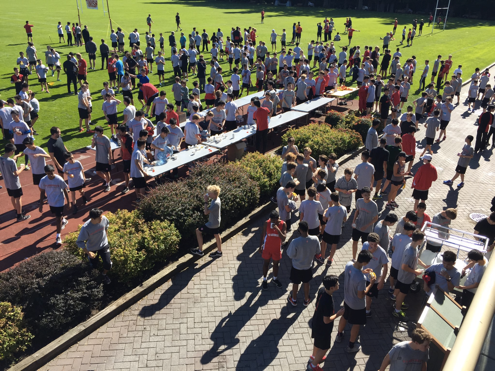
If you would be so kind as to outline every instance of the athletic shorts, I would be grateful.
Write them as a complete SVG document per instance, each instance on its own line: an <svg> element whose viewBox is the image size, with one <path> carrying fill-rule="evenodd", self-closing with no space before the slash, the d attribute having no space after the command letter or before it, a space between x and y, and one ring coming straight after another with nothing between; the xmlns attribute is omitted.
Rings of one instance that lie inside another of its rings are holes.
<svg viewBox="0 0 495 371"><path fill-rule="evenodd" d="M109 172L111 171L111 167L110 164L100 163L101 162L96 162L96 171L105 172Z"/></svg>
<svg viewBox="0 0 495 371"><path fill-rule="evenodd" d="M23 194L22 188L16 189L14 190L7 188L7 192L9 197L18 198L20 198Z"/></svg>
<svg viewBox="0 0 495 371"><path fill-rule="evenodd" d="M397 280L398 274L398 270L393 267L391 267L390 272L390 276L396 280Z"/></svg>
<svg viewBox="0 0 495 371"><path fill-rule="evenodd" d="M89 113L90 113L89 109L78 108L79 114L79 118L82 119L88 119L89 117Z"/></svg>
<svg viewBox="0 0 495 371"><path fill-rule="evenodd" d="M378 295L379 291L377 287L378 285L378 283L374 283L374 284L371 288L366 295L370 297L373 297L378 298ZM366 287L370 285L370 282L367 282L366 285Z"/></svg>
<svg viewBox="0 0 495 371"><path fill-rule="evenodd" d="M86 80L86 76L88 75L79 74L77 76L79 81L80 80Z"/></svg>
<svg viewBox="0 0 495 371"><path fill-rule="evenodd" d="M131 160L123 160L123 172L126 173L130 173L131 164Z"/></svg>
<svg viewBox="0 0 495 371"><path fill-rule="evenodd" d="M147 59L148 64L152 64L154 60L152 59Z"/></svg>
<svg viewBox="0 0 495 371"><path fill-rule="evenodd" d="M483 108L487 108L488 106L488 104L490 100L489 98L484 98L481 104L482 109ZM481 89L480 90L481 92Z"/></svg>
<svg viewBox="0 0 495 371"><path fill-rule="evenodd" d="M468 100L469 103L475 103L476 99L477 98L473 98L469 97Z"/></svg>
<svg viewBox="0 0 495 371"><path fill-rule="evenodd" d="M445 130L449 123L449 121L443 120L441 120L440 123L440 128L441 130Z"/></svg>
<svg viewBox="0 0 495 371"><path fill-rule="evenodd" d="M108 245L97 251L93 251L96 255L94 259L88 258L91 265L93 269L97 269L98 265L99 257L101 256L103 264L103 269L106 270L110 270L112 266L112 264L110 254L109 247Z"/></svg>
<svg viewBox="0 0 495 371"><path fill-rule="evenodd" d="M148 98L146 105L149 107L152 105L154 99L158 97L158 93L155 94Z"/></svg>
<svg viewBox="0 0 495 371"><path fill-rule="evenodd" d="M122 91L123 97L130 97L128 98L133 99L133 94L131 90L124 90Z"/></svg>
<svg viewBox="0 0 495 371"><path fill-rule="evenodd" d="M107 116L109 120L108 119L108 124L111 125L116 125L118 122L117 118L117 114L108 114Z"/></svg>
<svg viewBox="0 0 495 371"><path fill-rule="evenodd" d="M418 190L414 189L412 196L415 200L427 200L428 198L428 190Z"/></svg>
<svg viewBox="0 0 495 371"><path fill-rule="evenodd" d="M229 57L228 59L228 63L231 64L232 64L234 60L233 57Z"/></svg>
<svg viewBox="0 0 495 371"><path fill-rule="evenodd" d="M407 155L406 158L405 162L407 163L412 161L414 160L414 156L412 155Z"/></svg>
<svg viewBox="0 0 495 371"><path fill-rule="evenodd" d="M29 65L35 66L37 63L36 61L29 61Z"/></svg>
<svg viewBox="0 0 495 371"><path fill-rule="evenodd" d="M313 228L308 230L308 234L312 236L318 236L319 234L319 227L315 227L317 228Z"/></svg>
<svg viewBox="0 0 495 371"><path fill-rule="evenodd" d="M483 88L484 89L480 88L479 89L478 93L482 93L481 94L485 93L485 89Z"/></svg>
<svg viewBox="0 0 495 371"><path fill-rule="evenodd" d="M343 317L351 324L354 325L365 325L366 323L366 310L364 307L363 309L355 310L349 307L345 301L344 302L344 313Z"/></svg>
<svg viewBox="0 0 495 371"><path fill-rule="evenodd" d="M340 235L331 235L326 232L324 232L322 240L328 244L338 244L340 240Z"/></svg>
<svg viewBox="0 0 495 371"><path fill-rule="evenodd" d="M39 78L38 81L40 83L46 83L46 78Z"/></svg>
<svg viewBox="0 0 495 371"><path fill-rule="evenodd" d="M164 74L164 70L157 70L158 77L159 76L163 76Z"/></svg>
<svg viewBox="0 0 495 371"><path fill-rule="evenodd" d="M397 290L398 288L400 292L404 294L408 294L410 290L411 283L408 284L404 283L401 282L397 280L395 287Z"/></svg>
<svg viewBox="0 0 495 371"><path fill-rule="evenodd" d="M32 174L33 182L34 185L38 185L40 184L40 180L45 176L47 175L43 173L44 174Z"/></svg>
<svg viewBox="0 0 495 371"><path fill-rule="evenodd" d="M310 188L313 184L314 183L312 179L310 179L310 180L306 182L306 189Z"/></svg>
<svg viewBox="0 0 495 371"><path fill-rule="evenodd" d="M407 97L402 97L400 98L401 102L407 102Z"/></svg>
<svg viewBox="0 0 495 371"><path fill-rule="evenodd" d="M375 102L366 102L366 107L368 108L372 108L374 103Z"/></svg>
<svg viewBox="0 0 495 371"><path fill-rule="evenodd" d="M236 60L235 58L235 64L238 65L240 61L241 60L237 58Z"/></svg>
<svg viewBox="0 0 495 371"><path fill-rule="evenodd" d="M293 267L291 269L290 275L290 279L293 284L308 283L313 277L312 267L306 270L299 270Z"/></svg>
<svg viewBox="0 0 495 371"><path fill-rule="evenodd" d="M370 232L363 232L357 229L358 228L353 228L352 233L352 240L356 242L359 241L360 238L363 244L368 241L367 240L369 233Z"/></svg>
<svg viewBox="0 0 495 371"><path fill-rule="evenodd" d="M138 100L144 99L144 96L142 90L139 90L138 93Z"/></svg>
<svg viewBox="0 0 495 371"><path fill-rule="evenodd" d="M308 58L309 61L311 61L313 57L313 55L309 55Z"/></svg>
<svg viewBox="0 0 495 371"><path fill-rule="evenodd" d="M242 83L242 88L249 88L250 86L250 84L248 83Z"/></svg>
<svg viewBox="0 0 495 371"><path fill-rule="evenodd" d="M54 206L50 206L50 211L57 217L62 217L64 212L64 206L58 207Z"/></svg>
<svg viewBox="0 0 495 371"><path fill-rule="evenodd" d="M423 115L420 113L415 113L417 123L418 122L423 118Z"/></svg>
<svg viewBox="0 0 495 371"><path fill-rule="evenodd" d="M457 165L456 169L455 170L457 173L465 175L464 174L466 173L467 167L462 167L464 166Z"/></svg>
<svg viewBox="0 0 495 371"><path fill-rule="evenodd" d="M220 233L219 230L221 228L210 228L206 226L206 224L202 226L197 229L204 235L215 235Z"/></svg>
<svg viewBox="0 0 495 371"><path fill-rule="evenodd" d="M312 337L314 340L314 346L318 348L323 350L327 350L330 349L331 345L331 331L332 330L328 331L325 329L318 329L314 327L312 329Z"/></svg>
<svg viewBox="0 0 495 371"><path fill-rule="evenodd" d="M374 176L374 180L376 181L380 181L384 178L384 174L383 170L381 171L375 171Z"/></svg>
<svg viewBox="0 0 495 371"><path fill-rule="evenodd" d="M426 144L429 145L433 145L434 143L435 138L431 138L427 137L425 138L426 140Z"/></svg>
<svg viewBox="0 0 495 371"><path fill-rule="evenodd" d="M300 196L304 196L306 191L306 189L302 189L302 190L295 189L294 192L295 194L296 192L296 195Z"/></svg>
<svg viewBox="0 0 495 371"><path fill-rule="evenodd" d="M143 177L134 177L132 178L134 186L137 189L141 189L146 187L146 179Z"/></svg>
<svg viewBox="0 0 495 371"><path fill-rule="evenodd" d="M89 53L88 55L90 60L96 60L96 54Z"/></svg>
<svg viewBox="0 0 495 371"><path fill-rule="evenodd" d="M115 81L116 79L116 72L109 72L108 74L110 82L111 81Z"/></svg>
<svg viewBox="0 0 495 371"><path fill-rule="evenodd" d="M85 186L84 182L82 185L76 187L70 188L68 189L72 192L78 191L83 189Z"/></svg>
<svg viewBox="0 0 495 371"><path fill-rule="evenodd" d="M118 44L117 42L112 42L112 47L115 48L119 45Z"/></svg>
<svg viewBox="0 0 495 371"><path fill-rule="evenodd" d="M267 247L265 246L262 252L262 259L267 260L271 259L275 261L279 261L282 257L282 251L280 247L278 246L269 246Z"/></svg>
<svg viewBox="0 0 495 371"><path fill-rule="evenodd" d="M432 72L432 77L435 77L437 74L437 72L435 71Z"/></svg>
<svg viewBox="0 0 495 371"><path fill-rule="evenodd" d="M323 219L324 216L322 214L318 214L320 223L320 225L325 226L326 224L326 223Z"/></svg>
<svg viewBox="0 0 495 371"><path fill-rule="evenodd" d="M233 90L232 93L234 97L234 98L238 98L239 96L239 90Z"/></svg>
<svg viewBox="0 0 495 371"><path fill-rule="evenodd" d="M391 180L391 184L395 186L399 186L403 185L404 181L403 183L403 179L402 181L397 181Z"/></svg>
<svg viewBox="0 0 495 371"><path fill-rule="evenodd" d="M388 169L387 167L387 171L386 178L387 180L391 180L391 179L393 175L393 169Z"/></svg>

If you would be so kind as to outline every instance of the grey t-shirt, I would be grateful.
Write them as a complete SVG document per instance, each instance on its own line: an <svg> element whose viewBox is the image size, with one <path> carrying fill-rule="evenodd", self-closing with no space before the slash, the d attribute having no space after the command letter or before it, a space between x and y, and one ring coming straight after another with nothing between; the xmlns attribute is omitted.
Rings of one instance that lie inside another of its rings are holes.
<svg viewBox="0 0 495 371"><path fill-rule="evenodd" d="M111 149L111 144L109 139L107 136L103 135L100 139L100 137L96 137L95 139L96 147L96 161L97 163L108 164L109 162L110 153Z"/></svg>
<svg viewBox="0 0 495 371"><path fill-rule="evenodd" d="M398 222L396 226L395 232L394 233L394 237L397 234L401 234L404 230L405 221L402 217Z"/></svg>
<svg viewBox="0 0 495 371"><path fill-rule="evenodd" d="M366 288L366 278L362 271L354 267L352 260L346 264L344 274L344 301L351 309L358 310L364 309L366 307L365 300L364 296L361 300L357 295L359 291L364 291Z"/></svg>
<svg viewBox="0 0 495 371"><path fill-rule="evenodd" d="M297 86L297 90L296 94L297 98L301 100L305 99L305 93L307 86L307 85L304 81L300 81L295 85Z"/></svg>
<svg viewBox="0 0 495 371"><path fill-rule="evenodd" d="M380 238L379 245L386 251L388 251L389 246L390 242L389 231L389 227L383 224L384 223L383 219L382 221L380 221L375 225L374 232L378 234Z"/></svg>
<svg viewBox="0 0 495 371"><path fill-rule="evenodd" d="M46 152L40 147L35 147L34 151L28 148L24 149L24 154L28 156L30 160L31 164L32 174L45 174L44 168L46 163L45 162L45 158L41 156L39 157L34 157L34 155L39 154L47 155L46 154Z"/></svg>
<svg viewBox="0 0 495 371"><path fill-rule="evenodd" d="M63 190L69 188L61 176L55 175L53 179L49 179L47 175L40 180L39 188L45 190L46 195L48 203L51 207L63 207L65 203L65 196Z"/></svg>
<svg viewBox="0 0 495 371"><path fill-rule="evenodd" d="M277 192L277 195L276 195L279 212L280 219L283 221L286 221L291 219L291 212L287 212L285 206L287 206L289 202L289 199L287 195L284 190L284 187L280 187Z"/></svg>
<svg viewBox="0 0 495 371"><path fill-rule="evenodd" d="M307 237L299 237L293 240L290 244L287 250L287 254L292 260L292 265L295 269L300 270L307 270L311 268L313 263L314 256L321 252L320 244L319 240L317 236L312 236L308 235Z"/></svg>
<svg viewBox="0 0 495 371"><path fill-rule="evenodd" d="M212 200L208 209L210 212L208 216L208 221L205 225L209 228L218 228L220 227L221 219L221 201L219 197L216 198L218 199Z"/></svg>
<svg viewBox="0 0 495 371"><path fill-rule="evenodd" d="M291 174L287 171L285 171L282 175L281 180L280 178L280 182L283 188L284 187L285 187L289 181L293 180L293 178Z"/></svg>
<svg viewBox="0 0 495 371"><path fill-rule="evenodd" d="M404 251L411 241L410 237L404 234L396 234L393 239L391 244L395 247L394 251L392 255L392 267L398 270L400 268Z"/></svg>
<svg viewBox="0 0 495 371"><path fill-rule="evenodd" d="M75 188L80 186L84 184L85 183L85 179L83 176L82 172L83 168L82 164L78 161L77 160L73 162L75 163L66 162L63 167L63 171L64 173L68 173L68 182L69 188Z"/></svg>
<svg viewBox="0 0 495 371"><path fill-rule="evenodd" d="M378 146L378 135L376 129L375 129L372 127L368 130L366 138L366 142L365 146L368 151L370 151L374 148Z"/></svg>
<svg viewBox="0 0 495 371"><path fill-rule="evenodd" d="M335 184L335 188L337 188L345 190L353 190L357 189L357 181L353 178L351 178L348 182L345 177L346 176L342 176ZM348 206L350 207L352 203L352 193L350 194L345 194L341 192L339 192L340 199L340 203L344 206Z"/></svg>
<svg viewBox="0 0 495 371"><path fill-rule="evenodd" d="M372 164L365 162L364 162L355 167L354 174L358 175L357 182L357 187L360 191L361 190L365 187L370 187L371 185L371 180L374 174L375 170L374 166Z"/></svg>
<svg viewBox="0 0 495 371"><path fill-rule="evenodd" d="M314 229L320 226L319 218L318 214L322 214L324 210L320 202L315 200L308 200L301 201L299 212L304 214L303 221L307 221L309 229Z"/></svg>
<svg viewBox="0 0 495 371"><path fill-rule="evenodd" d="M0 155L0 170L2 174L6 188L12 190L16 190L21 188L20 180L18 176L13 173L17 171L17 166L15 161L11 158L7 158Z"/></svg>
<svg viewBox="0 0 495 371"><path fill-rule="evenodd" d="M102 215L100 223L94 224L91 221L91 219L85 222L80 231L78 238L76 242L77 246L81 248L87 248L88 251L97 251L108 246L107 231L109 224L108 219Z"/></svg>
<svg viewBox="0 0 495 371"><path fill-rule="evenodd" d="M372 219L378 215L378 208L376 203L371 200L367 203L362 198L357 200L356 204L356 208L359 212L358 216L356 220L356 228L362 232L367 233L371 233L373 230L373 223L371 223ZM363 227L368 224L370 225L366 228Z"/></svg>
<svg viewBox="0 0 495 371"><path fill-rule="evenodd" d="M465 144L463 147L461 154L461 155L466 156L472 156L474 152L474 151L473 147L468 144ZM471 159L467 158L462 158L460 157L458 161L458 165L463 167L467 167L468 166Z"/></svg>
<svg viewBox="0 0 495 371"><path fill-rule="evenodd" d="M432 292L437 286L445 292L449 292L448 285L448 281L440 273L445 269L442 262L434 265L426 269L425 273L435 272L435 283L430 286ZM454 286L458 286L460 281L460 272L454 267L450 270L445 270L451 278L451 282Z"/></svg>
<svg viewBox="0 0 495 371"><path fill-rule="evenodd" d="M404 264L415 271L417 265L418 259L418 252L417 248L410 244L408 244L403 254L401 264L401 268ZM415 277L414 273L407 272L400 268L398 274L398 281L405 284L410 284L414 281Z"/></svg>
<svg viewBox="0 0 495 371"><path fill-rule="evenodd" d="M84 92L81 90L78 94L78 108L83 109L87 109L87 108L83 103L83 99L88 97L89 95L88 91Z"/></svg>
<svg viewBox="0 0 495 371"><path fill-rule="evenodd" d="M284 146L282 149L282 155L285 155L287 153L288 147L289 146ZM297 146L295 144L293 148L295 148L299 154L299 150ZM290 152L294 153L293 151Z"/></svg>
<svg viewBox="0 0 495 371"><path fill-rule="evenodd" d="M390 365L391 363L390 371L421 371L423 363L428 361L429 357L428 351L424 352L417 350L412 349L408 341L404 341L397 344L389 351Z"/></svg>
<svg viewBox="0 0 495 371"><path fill-rule="evenodd" d="M425 137L430 138L435 138L437 129L438 128L440 124L440 120L438 118L434 117L429 117L426 122L427 126L426 130Z"/></svg>
<svg viewBox="0 0 495 371"><path fill-rule="evenodd" d="M294 91L284 90L283 94L282 107L287 108L291 108L292 106L292 104L295 100L295 93Z"/></svg>
<svg viewBox="0 0 495 371"><path fill-rule="evenodd" d="M296 190L304 190L306 186L306 180L307 174L309 170L307 169L309 168L307 164L301 163L303 164L298 164L296 168L295 175L296 179L300 182L296 187Z"/></svg>
<svg viewBox="0 0 495 371"><path fill-rule="evenodd" d="M336 175L338 171L339 165L336 161L334 164L327 163L328 175L327 179L327 183L330 183L335 181L336 179ZM330 169L333 168L336 170L333 172L331 172Z"/></svg>
<svg viewBox="0 0 495 371"><path fill-rule="evenodd" d="M451 224L451 220L443 216L441 212L432 217L432 223L435 224L442 226L447 228L437 228L438 230L438 237L442 239L448 239L449 236L447 227ZM428 238L427 241L430 244L436 246L441 246L441 243L438 239Z"/></svg>
<svg viewBox="0 0 495 371"><path fill-rule="evenodd" d="M311 169L311 165L314 167L312 168L316 168L316 160L312 157L310 155L309 159L304 158L303 163L308 165L308 169L306 177L306 182L310 181L312 179L313 175L313 173Z"/></svg>
<svg viewBox="0 0 495 371"><path fill-rule="evenodd" d="M348 214L346 207L339 205L341 206L333 206L328 208L325 214L325 217L328 218L325 228L324 232L330 235L341 235L342 231L342 227L344 219L346 219Z"/></svg>
<svg viewBox="0 0 495 371"><path fill-rule="evenodd" d="M371 261L365 266L366 269L371 268L376 275L376 281L381 277L383 265L389 262L386 252L381 246L377 246L377 249L372 253L373 257ZM369 250L369 242L365 242L362 247L362 250ZM371 282L370 279L369 274L365 274L367 282Z"/></svg>

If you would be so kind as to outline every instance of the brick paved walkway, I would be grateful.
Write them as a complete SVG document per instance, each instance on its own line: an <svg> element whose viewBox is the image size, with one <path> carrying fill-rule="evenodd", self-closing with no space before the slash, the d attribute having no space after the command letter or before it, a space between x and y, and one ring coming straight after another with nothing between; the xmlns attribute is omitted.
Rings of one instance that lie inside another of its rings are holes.
<svg viewBox="0 0 495 371"><path fill-rule="evenodd" d="M225 244L223 258L213 261L207 256L177 276L46 365L42 370L136 370L304 370L312 348L310 324L314 309L314 301L305 309L301 304L296 308L289 306L286 299L289 289L290 260L284 255L279 276L284 285L280 290L271 284L266 292L261 290L262 260L257 252L260 236L259 226L264 219L260 219ZM458 191L442 184L443 180L451 178L457 162L456 154L461 150L466 135L476 133L475 114L468 114L463 103L454 110L452 122L448 128L448 141L434 147L435 153L433 163L437 167L439 178L430 191L427 213L431 216L447 207L458 207L458 217L451 226L471 232L474 224L468 217L471 212L489 213L491 199L494 195L495 167L489 162L494 150L488 150L474 157L466 174L466 187ZM373 314L360 334L361 351L353 356L343 351L348 341L333 346L323 367L326 370L377 370L383 357L394 343L407 339L409 330L416 325L412 321L404 328L391 315L391 305L383 291L372 307ZM313 297L323 276L330 273L340 275L351 256L351 226L347 222L334 264L329 270L318 264L311 287ZM396 211L401 218L413 205L409 179L407 188L396 198L400 206ZM412 307L407 313L414 322L420 317L422 293L410 295L406 300ZM335 303L342 303L344 291L342 287L335 295ZM417 136L420 144L425 132L423 127ZM346 166L355 167L360 160L354 159ZM378 206L383 210L383 201Z"/></svg>

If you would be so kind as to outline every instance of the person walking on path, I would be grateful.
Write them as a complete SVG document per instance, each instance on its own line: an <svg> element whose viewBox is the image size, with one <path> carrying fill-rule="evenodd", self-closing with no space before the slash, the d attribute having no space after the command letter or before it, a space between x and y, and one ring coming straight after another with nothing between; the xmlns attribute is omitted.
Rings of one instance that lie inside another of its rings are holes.
<svg viewBox="0 0 495 371"><path fill-rule="evenodd" d="M420 201L425 202L428 198L428 191L431 187L433 182L438 179L437 171L435 167L431 164L432 158L431 154L427 154L421 157L423 164L415 175L411 186L414 190L412 196L415 200L414 209L415 212Z"/></svg>
<svg viewBox="0 0 495 371"><path fill-rule="evenodd" d="M22 203L22 199L23 193L20 181L19 176L25 169L25 165L21 164L18 170L16 163L16 156L15 159L10 158L16 150L16 146L9 142L5 147L4 153L0 158L0 169L8 195L11 199L12 204L17 216L17 222L23 221L28 219L32 216L23 214Z"/></svg>
<svg viewBox="0 0 495 371"><path fill-rule="evenodd" d="M376 280L376 276L370 275L370 284L366 286L367 280L365 274L372 273L371 269L363 269L373 258L372 252L363 249L359 254L356 262L351 261L346 264L344 274L344 314L339 323L337 336L335 341L339 343L343 341L344 335L344 330L348 322L352 325L348 347L345 349L349 353L356 353L361 349L361 345L356 342L361 326L366 324L366 301L365 297L372 289Z"/></svg>
<svg viewBox="0 0 495 371"><path fill-rule="evenodd" d="M376 203L371 200L371 191L369 187L364 187L361 192L363 198L356 200L356 212L355 212L352 224L352 258L354 262L356 258L358 242L361 238L362 244L366 243L369 233L373 232L374 223L378 221L378 208Z"/></svg>
<svg viewBox="0 0 495 371"><path fill-rule="evenodd" d="M331 339L331 335L333 328L333 322L344 314L344 308L339 309L335 314L335 307L332 294L339 289L339 281L337 275L329 275L323 278L323 287L319 289L311 327L312 327L312 337L314 340L313 352L308 362L307 369L308 371L317 370L315 371L323 370L317 365L326 359L325 355L330 348Z"/></svg>
<svg viewBox="0 0 495 371"><path fill-rule="evenodd" d="M215 258L222 257L222 248L221 246L222 242L220 233L221 217L221 201L219 197L221 189L216 185L211 185L207 187L207 192L204 196L204 214L208 216L208 222L201 227L196 229L196 235L198 243L198 248L194 248L190 250L193 255L204 256L203 247L203 235L212 235L215 237L217 246L217 251L211 254L210 257ZM211 203L208 203L209 199Z"/></svg>
<svg viewBox="0 0 495 371"><path fill-rule="evenodd" d="M465 140L465 144L466 143L463 147L461 152L457 154L459 158L457 166L455 170L456 172L454 176L451 180L446 180L442 183L451 186L456 179L460 176L461 178L461 183L458 184L458 188L462 188L464 185L464 180L466 171L470 161L474 156L474 150L472 146L473 137L472 135L468 135Z"/></svg>
<svg viewBox="0 0 495 371"><path fill-rule="evenodd" d="M68 224L68 220L64 216L64 208L66 203L70 206L70 201L68 191L67 192L68 186L61 176L55 174L55 169L53 165L46 165L44 169L46 176L42 178L39 185L40 191L39 212L43 213L43 205L46 193L47 200L51 211L56 216L56 245L58 246L62 245L61 235L61 231Z"/></svg>
<svg viewBox="0 0 495 371"><path fill-rule="evenodd" d="M297 296L299 284L303 283L304 289L304 299L303 304L305 307L309 305L310 301L310 282L313 276L313 272L312 268L314 256L321 252L319 240L317 236L311 236L308 234L309 228L308 223L304 221L299 223L298 231L302 236L293 240L290 244L287 250L288 257L292 259L292 267L290 275L290 279L293 284L292 292L287 299L292 306L297 306Z"/></svg>
<svg viewBox="0 0 495 371"><path fill-rule="evenodd" d="M262 286L265 291L268 287L267 276L271 259L273 262L273 275L272 282L279 288L283 286L278 279L279 263L282 257L282 252L281 247L286 238L286 230L287 228L286 223L279 218L279 213L274 209L270 214L269 219L264 223L261 236L260 247L258 251L262 254L263 261L263 281Z"/></svg>
<svg viewBox="0 0 495 371"><path fill-rule="evenodd" d="M112 264L107 233L108 233L109 220L103 215L103 210L94 207L89 213L90 219L85 222L81 228L79 235L76 241L77 246L85 252L92 268L97 269L98 267L99 257L101 257L103 264L103 270L102 274L104 283L110 285L111 281L107 274L111 270Z"/></svg>
<svg viewBox="0 0 495 371"><path fill-rule="evenodd" d="M404 341L394 345L382 361L379 371L385 371L390 364L390 370L399 370L404 369L405 365L407 365L407 370L414 371L421 371L427 369L427 362L429 358L429 348L431 340L430 334L421 328L417 328L412 332L411 341Z"/></svg>

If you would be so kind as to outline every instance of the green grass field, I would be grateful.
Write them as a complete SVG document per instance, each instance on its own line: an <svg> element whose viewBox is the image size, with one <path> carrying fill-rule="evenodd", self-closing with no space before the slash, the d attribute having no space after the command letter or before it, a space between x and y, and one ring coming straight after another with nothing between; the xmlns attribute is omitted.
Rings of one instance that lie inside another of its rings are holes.
<svg viewBox="0 0 495 371"><path fill-rule="evenodd" d="M303 29L301 44L307 55L306 45L316 37L316 24L326 17L333 17L338 31L343 32L345 17L352 16L354 28L360 30L353 38L353 45L360 45L363 52L365 45L382 46L381 38L386 32L391 31L394 17L399 17L398 31L405 25L409 26L416 16L399 14L349 11L318 8L307 8L265 7L265 24L260 23L261 6L245 3L207 2L203 0L175 2L171 1L123 0L109 0L114 29L120 26L128 37L133 28L138 28L142 41L147 30L146 17L150 12L154 21L153 32L157 35L162 31L165 37L166 77L167 85L164 89L170 101L173 75L170 62L170 49L167 42L169 33L175 30L175 13L180 12L183 32L189 33L193 27L205 28L210 35L219 27L228 35L232 26L246 27L251 26L257 28L258 40L266 41L270 52L269 38L272 28L280 33L284 27L290 36L293 22L301 22ZM56 27L59 20L64 24L78 21L76 3L72 1L47 0L43 1L26 0L21 7L11 7L0 15L2 40L0 59L0 98L6 100L15 95L15 87L9 83L19 53L27 48L24 26L26 19L33 25L34 42L39 56L43 56L47 45L54 47L61 55L62 64L70 51L83 53L84 58L88 60L84 47L77 48L58 43ZM494 23L457 19L449 19L447 31L435 30L431 36L431 30L425 26L423 36L415 38L413 48L402 47L403 59L416 55L419 70L423 69L425 59L434 60L439 53L446 57L452 53L454 68L462 63L465 79L478 67L483 68L494 61L489 52L495 39ZM56 82L56 77L49 77L48 81L54 83L50 88L51 94L41 93L41 87L32 74L30 89L38 93L41 109L36 128L40 135L36 137L38 145L44 147L49 137L49 128L55 125L61 127L63 138L69 150L74 150L88 145L91 141L88 134L78 132L77 97L67 95L65 74L61 73L61 82ZM101 0L99 10L82 9L81 22L87 27L98 46L104 37L109 45L110 28L107 14L103 13ZM88 79L93 97L93 122L104 125L105 121L101 109L102 99L99 93L108 76L106 71L98 70L88 73ZM415 78L411 93L418 94L419 78ZM157 74L150 74L151 82L158 85ZM336 45L347 45L347 36L343 37ZM391 43L390 48L394 51L400 44L396 41ZM226 78L230 76L227 64L224 68ZM101 62L97 54L97 68L101 68ZM190 89L195 77L191 77L189 83ZM208 62L211 56L205 53L205 58ZM141 108L136 98L136 105Z"/></svg>

